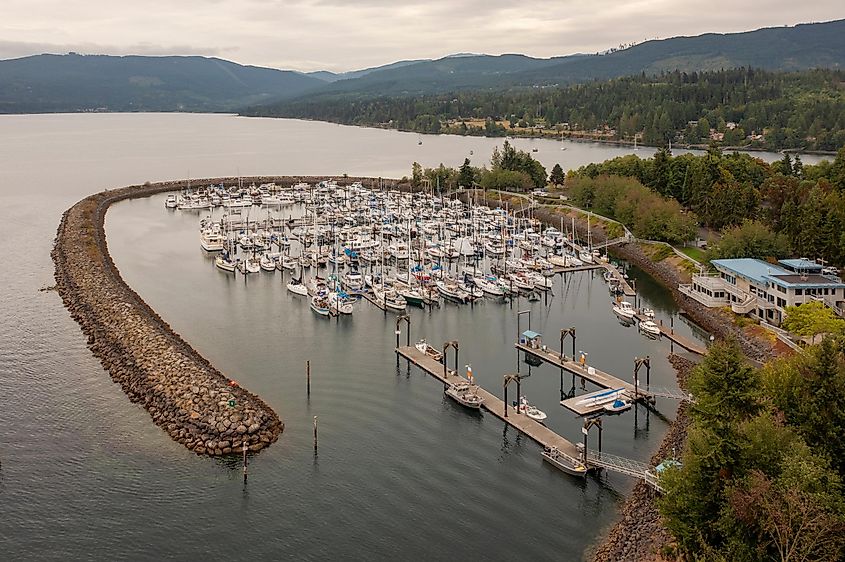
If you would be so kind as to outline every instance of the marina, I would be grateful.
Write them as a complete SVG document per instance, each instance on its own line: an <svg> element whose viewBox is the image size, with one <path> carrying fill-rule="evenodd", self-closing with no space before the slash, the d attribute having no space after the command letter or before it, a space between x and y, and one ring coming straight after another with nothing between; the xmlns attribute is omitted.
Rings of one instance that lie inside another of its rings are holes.
<svg viewBox="0 0 845 562"><path fill-rule="evenodd" d="M431 308L446 303L472 306L481 298L508 304L522 296L533 302L547 297L556 276L602 269L611 294L626 295L634 291L625 274L588 240L580 245L576 239L574 224L568 232L544 225L530 216L509 214L506 203L496 209L474 203L471 197L462 199L424 190L412 192L386 188L385 184L329 180L314 182L246 184L239 179L236 184L215 184L184 189L179 195L169 194L163 206L170 212L200 212L200 244L204 251L216 254L215 265L223 272L246 275L263 272L290 271L295 279L287 285L290 292L309 296L311 308L318 315L335 317L353 313L357 299L367 301L384 312L403 312L410 306Z"/></svg>
<svg viewBox="0 0 845 562"><path fill-rule="evenodd" d="M54 293L37 291L54 283L50 253L61 212L94 191L159 179L275 172L281 167L297 174L344 172L402 178L415 156L425 165L460 163L465 153L488 154L501 139L426 135L420 154L409 153L402 139L417 151L416 135L299 121L244 119L227 115L139 114L4 116L5 229L11 264L0 273L7 288L6 352L1 359L6 374L0 488L7 553L12 557L176 557L211 547L219 557L237 558L245 551L267 559L295 552L304 559L324 559L340 553L364 557L577 558L618 515L620 503L636 480L611 470L580 478L568 477L541 456L542 447L487 412L476 414L443 395L441 384L394 369L395 316L359 299L353 314L327 319L313 312L307 299L285 290L299 268L236 274L215 268L216 255L201 249L197 224L209 211L165 211L166 195L122 202L110 208L106 217L108 249L123 279L181 336L218 369L261 397L286 421L280 440L249 460L249 486L243 487L240 458L213 460L191 454L149 421L149 415L125 396L92 355L80 330ZM485 297L460 306L440 298L440 307L406 307L416 333L461 340L461 355L472 358L476 383L501 397L502 372L513 369L516 311L531 308L533 329L552 335L561 326L578 325L578 351L590 352L588 362L626 379L632 356L652 355L652 388L673 386L675 375L665 359L670 342L645 338L615 319L601 268L552 276L555 285L535 302L522 295L510 302ZM642 412L637 426L631 413L604 419L603 452L646 462L667 429L667 420ZM557 368L545 364L521 382L529 400L548 415L545 426L570 442L581 441L581 428L559 404ZM652 307L667 327L674 315L676 332L696 339L665 292L634 268L627 270L644 306ZM561 155L566 168L627 153L617 147L572 143L564 155L553 141L535 141L548 167ZM38 190L21 191L34 168L44 176ZM313 416L320 416L320 450L316 458L312 446ZM311 361L311 394L306 398L305 363ZM239 217L264 222L253 206ZM297 205L273 211L286 222ZM127 533L112 533L116 518L126 523ZM330 264L319 268L321 278L332 274ZM84 518L66 516L70 509L86 512ZM671 421L671 401L660 408ZM494 547L489 540L490 531L502 537ZM399 532L411 524L419 533ZM92 181L91 162L99 163ZM444 509L454 516L443 522Z"/></svg>

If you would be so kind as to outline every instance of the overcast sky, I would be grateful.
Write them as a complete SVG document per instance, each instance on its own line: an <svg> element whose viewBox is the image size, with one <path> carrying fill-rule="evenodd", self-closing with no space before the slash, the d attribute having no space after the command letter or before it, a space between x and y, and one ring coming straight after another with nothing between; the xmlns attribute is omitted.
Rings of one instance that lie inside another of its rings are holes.
<svg viewBox="0 0 845 562"><path fill-rule="evenodd" d="M337 71L358 69L406 59L436 58L455 53L520 53L540 57L599 51L624 43L709 32L734 32L766 27L845 18L845 0L695 0L533 0L527 3L511 0L227 0L95 0L3 0L0 9L0 60L44 52L59 53L74 51L87 54L197 54L222 57L239 63L307 71L323 69Z"/></svg>

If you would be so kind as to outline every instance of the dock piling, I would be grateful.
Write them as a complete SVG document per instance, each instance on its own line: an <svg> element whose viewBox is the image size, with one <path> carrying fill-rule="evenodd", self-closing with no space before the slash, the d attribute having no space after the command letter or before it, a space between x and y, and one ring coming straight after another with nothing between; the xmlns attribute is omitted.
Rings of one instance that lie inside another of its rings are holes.
<svg viewBox="0 0 845 562"><path fill-rule="evenodd" d="M310 398L311 390L311 377L310 360L306 360L306 368L307 390L307 397Z"/></svg>
<svg viewBox="0 0 845 562"><path fill-rule="evenodd" d="M247 452L248 448L246 442L243 442L242 446L243 460L243 480L245 485L247 483L248 473L248 461Z"/></svg>
<svg viewBox="0 0 845 562"><path fill-rule="evenodd" d="M318 451L318 417L315 415L313 418L313 436L314 454L316 455Z"/></svg>

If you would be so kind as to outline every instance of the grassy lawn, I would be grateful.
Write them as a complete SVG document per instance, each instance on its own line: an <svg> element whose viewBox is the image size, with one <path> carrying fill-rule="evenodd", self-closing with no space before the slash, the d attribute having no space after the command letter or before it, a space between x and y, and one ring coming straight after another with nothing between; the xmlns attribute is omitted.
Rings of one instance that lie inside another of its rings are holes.
<svg viewBox="0 0 845 562"><path fill-rule="evenodd" d="M688 256L699 262L705 262L705 252L699 248L693 247L676 247L676 249Z"/></svg>

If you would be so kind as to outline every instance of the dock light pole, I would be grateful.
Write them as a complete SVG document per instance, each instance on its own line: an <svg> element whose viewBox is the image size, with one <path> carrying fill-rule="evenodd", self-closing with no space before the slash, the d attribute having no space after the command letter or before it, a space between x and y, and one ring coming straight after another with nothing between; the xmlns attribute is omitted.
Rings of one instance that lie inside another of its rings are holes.
<svg viewBox="0 0 845 562"><path fill-rule="evenodd" d="M517 341L518 341L521 334L521 328L520 326L521 316L527 313L528 317L528 330L532 329L530 321L531 317L531 310L524 310L522 311L518 311L517 316L517 330L518 328Z"/></svg>
<svg viewBox="0 0 845 562"><path fill-rule="evenodd" d="M517 401L518 403L521 396L521 380L530 376L531 375L522 375L518 373L509 373L504 375L503 385L504 393L504 416L507 417L508 408L507 389L509 384L515 382L517 386Z"/></svg>
<svg viewBox="0 0 845 562"><path fill-rule="evenodd" d="M572 357L573 361L575 360L576 340L576 329L574 326L568 329L560 329L560 353L561 363L565 359L564 348L563 350L565 338L571 335L572 353Z"/></svg>
<svg viewBox="0 0 845 562"><path fill-rule="evenodd" d="M456 373L459 365L458 358L458 352L459 346L457 340L451 340L443 343L443 349L444 376L444 382L448 377L448 361L447 352L450 347L454 348L455 352L455 369Z"/></svg>
<svg viewBox="0 0 845 562"><path fill-rule="evenodd" d="M634 375L635 395L635 399L638 399L639 389L638 372L642 366L646 366L647 380L647 390L650 385L650 358L651 357L647 356L643 358L635 358L634 363Z"/></svg>
<svg viewBox="0 0 845 562"><path fill-rule="evenodd" d="M402 321L405 321L407 325L406 342L406 346L410 347L410 317L406 314L402 314L397 317L396 322L396 328L395 332L396 336L396 348L398 348L400 343L400 336L401 332L400 327Z"/></svg>

